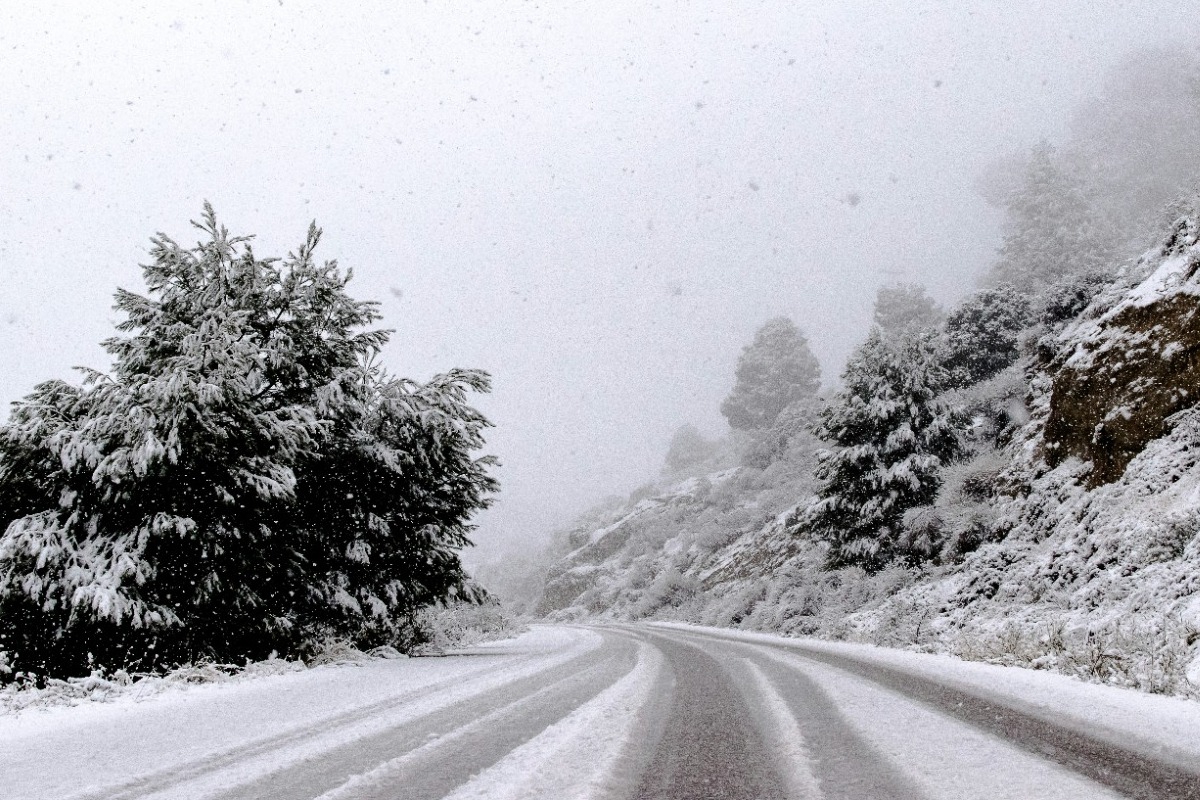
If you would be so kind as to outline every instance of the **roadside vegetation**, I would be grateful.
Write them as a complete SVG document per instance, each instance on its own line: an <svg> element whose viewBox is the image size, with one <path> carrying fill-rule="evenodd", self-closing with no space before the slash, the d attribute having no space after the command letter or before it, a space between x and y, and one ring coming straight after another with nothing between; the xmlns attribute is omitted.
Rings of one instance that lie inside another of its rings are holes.
<svg viewBox="0 0 1200 800"><path fill-rule="evenodd" d="M376 305L348 295L351 273L315 256L322 232L313 225L301 245L284 259L257 257L250 237L230 235L206 204L196 245L185 246L160 233L144 271L146 295L117 290L118 334L102 344L114 360L109 373L83 369L80 385L50 379L17 403L0 431L0 682L44 685L53 680L124 680L138 674L171 674L281 658L311 660L335 641L359 650L416 647L435 617L416 615L436 604L483 601L487 594L464 574L458 552L469 543L470 516L488 505L495 488L490 457L478 455L489 422L468 403L468 394L489 391L489 377L481 371L456 369L423 383L390 375L378 360L390 332L369 327L380 318Z"/></svg>

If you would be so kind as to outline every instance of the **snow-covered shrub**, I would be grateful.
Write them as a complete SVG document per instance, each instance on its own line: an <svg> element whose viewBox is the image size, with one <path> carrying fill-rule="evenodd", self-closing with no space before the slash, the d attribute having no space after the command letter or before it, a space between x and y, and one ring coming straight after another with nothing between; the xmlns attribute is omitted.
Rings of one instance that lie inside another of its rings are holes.
<svg viewBox="0 0 1200 800"><path fill-rule="evenodd" d="M58 679L22 673L0 687L0 715L19 713L28 709L110 702L125 697L141 700L168 691L206 684L235 682L267 676L303 671L306 663L296 660L291 661L272 657L262 661L249 662L242 666L204 662L180 666L159 674L131 673L121 669L107 674L97 670L86 676Z"/></svg>
<svg viewBox="0 0 1200 800"><path fill-rule="evenodd" d="M983 434L985 440L974 442L977 452L967 460L947 466L942 472L943 482L933 506L914 510L905 519L906 528L912 529L910 534L938 547L936 561L943 564L955 563L987 541L993 540L998 534L993 500L1007 487L1001 475L1008 462L1001 452L992 447L986 438L992 435L990 431Z"/></svg>
<svg viewBox="0 0 1200 800"><path fill-rule="evenodd" d="M300 248L284 260L256 258L246 237L231 237L207 206L199 228L207 239L188 249L160 234L144 269L148 296L119 290L120 335L103 343L115 361L110 375L86 370L82 387L49 380L16 405L0 438L0 639L16 670L52 676L86 675L97 669L156 669L208 659L219 662L259 659L274 651L292 654L331 634L371 647L389 641L406 615L455 591L468 593L457 552L466 542L470 514L488 504L490 460L472 457L488 422L466 403L466 392L488 390L486 374L457 370L424 384L389 378L374 362L389 333L362 329L379 318L374 304L354 300L344 291L351 275L313 257L321 235L314 225Z"/></svg>
<svg viewBox="0 0 1200 800"><path fill-rule="evenodd" d="M1090 273L1081 275L1068 275L1048 287L1038 298L1036 317L1038 323L1045 328L1053 330L1074 319L1112 282L1112 277L1103 273Z"/></svg>
<svg viewBox="0 0 1200 800"><path fill-rule="evenodd" d="M906 510L902 518L897 536L897 549L920 561L927 561L935 559L943 548L948 526L945 514L933 506L920 506Z"/></svg>
<svg viewBox="0 0 1200 800"><path fill-rule="evenodd" d="M716 519L705 519L697 526L695 542L698 547L707 552L715 552L730 544L742 533L741 526L737 525L727 515Z"/></svg>
<svg viewBox="0 0 1200 800"><path fill-rule="evenodd" d="M345 638L335 638L331 637L312 645L304 655L304 662L311 667L356 664L364 663L370 659L370 655Z"/></svg>
<svg viewBox="0 0 1200 800"><path fill-rule="evenodd" d="M1000 535L996 523L996 514L989 504L982 503L959 510L949 519L939 560L943 565L957 562L987 542L995 540Z"/></svg>
<svg viewBox="0 0 1200 800"><path fill-rule="evenodd" d="M524 629L498 602L486 601L481 603L454 602L426 607L415 613L414 625L418 638L414 652L423 654L446 651L452 649L512 637Z"/></svg>
<svg viewBox="0 0 1200 800"><path fill-rule="evenodd" d="M761 579L742 582L711 598L699 615L698 621L702 624L717 626L732 626L743 625L754 613L767 593L768 581Z"/></svg>
<svg viewBox="0 0 1200 800"><path fill-rule="evenodd" d="M1195 627L1176 616L1128 616L1105 624L1070 628L1062 622L1028 627L1010 623L991 631L959 634L952 643L952 652L964 659L1011 666L1051 670L1075 676L1083 680L1129 687L1152 693L1200 697L1200 686L1188 678L1188 668L1193 658L1191 648L1200 633Z"/></svg>
<svg viewBox="0 0 1200 800"><path fill-rule="evenodd" d="M813 449L812 425L817 421L823 403L816 397L806 397L792 403L781 411L770 427L756 433L748 444L742 459L744 466L765 470L785 459L796 450Z"/></svg>

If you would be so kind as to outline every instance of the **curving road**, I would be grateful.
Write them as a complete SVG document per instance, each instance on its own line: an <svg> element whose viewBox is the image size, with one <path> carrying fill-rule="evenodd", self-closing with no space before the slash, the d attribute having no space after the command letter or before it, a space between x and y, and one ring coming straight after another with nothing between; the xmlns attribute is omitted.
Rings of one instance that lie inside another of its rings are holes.
<svg viewBox="0 0 1200 800"><path fill-rule="evenodd" d="M70 792L24 784L11 797L89 800L192 798L299 800L417 800L423 798L620 798L627 800L814 798L856 800L1088 798L1200 799L1200 758L1168 741L1156 742L1070 714L982 685L816 644L677 627L623 625L558 630L552 646L492 648L446 659L447 677L404 685L400 678L416 669L438 672L428 660L396 663L397 691L368 703L187 758L159 759L156 766ZM21 754L10 754L16 776Z"/></svg>
<svg viewBox="0 0 1200 800"><path fill-rule="evenodd" d="M632 629L662 650L676 678L666 727L649 770L634 796L649 798L773 798L780 797L910 799L933 797L960 798L1200 798L1200 760L1116 743L987 695L950 686L930 678L797 644L753 644L708 633ZM729 769L727 753L756 769ZM723 728L725 736L708 735Z"/></svg>

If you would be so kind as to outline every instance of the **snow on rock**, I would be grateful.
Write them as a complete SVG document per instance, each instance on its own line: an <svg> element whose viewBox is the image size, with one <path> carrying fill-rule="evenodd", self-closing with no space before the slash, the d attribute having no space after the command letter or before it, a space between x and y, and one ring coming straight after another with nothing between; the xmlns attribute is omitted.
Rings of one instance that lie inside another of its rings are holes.
<svg viewBox="0 0 1200 800"><path fill-rule="evenodd" d="M718 552L730 541L759 530L768 517L756 503L743 497L738 483L749 474L743 469L729 469L699 477L690 477L651 496L613 511L594 528L587 524L569 534L570 541L578 546L551 569L536 613L560 619L570 619L588 615L603 615L619 618L638 618L664 605L681 602L697 590L699 574L717 569Z"/></svg>
<svg viewBox="0 0 1200 800"><path fill-rule="evenodd" d="M1099 680L1165 693L1200 694L1200 535L1200 323L1200 217L1180 220L1162 248L1142 257L1136 285L1116 283L1056 338L1053 355L1032 364L1028 396L1031 417L1007 451L1011 461L1002 478L993 537L962 564L898 594L882 606L852 617L852 636L876 640L886 628L896 644L955 651L972 658L1045 667Z"/></svg>
<svg viewBox="0 0 1200 800"><path fill-rule="evenodd" d="M1095 304L1085 317L1061 335L1058 354L1045 369L1053 382L1044 432L1044 456L1049 466L1056 466L1072 456L1093 463L1086 480L1093 487L1118 479L1131 459L1151 441L1165 434L1170 416L1200 401L1200 246L1196 243L1200 233L1196 220L1185 218L1179 221L1162 248L1143 257L1139 272L1150 272L1138 285L1113 302Z"/></svg>

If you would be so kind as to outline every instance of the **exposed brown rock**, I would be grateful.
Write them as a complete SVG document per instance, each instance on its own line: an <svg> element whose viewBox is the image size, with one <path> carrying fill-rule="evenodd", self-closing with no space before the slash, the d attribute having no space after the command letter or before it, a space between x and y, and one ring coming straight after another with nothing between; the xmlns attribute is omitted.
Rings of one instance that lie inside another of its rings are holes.
<svg viewBox="0 0 1200 800"><path fill-rule="evenodd" d="M1172 274L1173 290L1163 292L1157 299L1121 302L1108 313L1089 325L1052 366L1053 387L1044 438L1046 462L1053 467L1072 455L1094 464L1086 482L1093 487L1114 481L1122 475L1129 462L1151 441L1167 433L1166 418L1200 401L1200 296L1191 286L1200 265L1193 259Z"/></svg>

